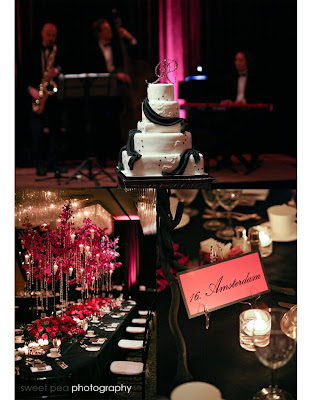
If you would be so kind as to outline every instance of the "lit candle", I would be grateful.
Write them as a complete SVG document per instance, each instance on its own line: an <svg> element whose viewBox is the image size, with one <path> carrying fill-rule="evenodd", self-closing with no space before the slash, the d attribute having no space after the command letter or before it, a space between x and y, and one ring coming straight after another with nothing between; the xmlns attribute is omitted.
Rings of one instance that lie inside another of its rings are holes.
<svg viewBox="0 0 312 400"><path fill-rule="evenodd" d="M87 245L85 248L85 252L88 253L90 250L90 246Z"/></svg>
<svg viewBox="0 0 312 400"><path fill-rule="evenodd" d="M26 253L25 258L26 263L30 262L29 261L29 255L27 254Z"/></svg>
<svg viewBox="0 0 312 400"><path fill-rule="evenodd" d="M263 231L260 231L259 233L259 237L261 244L262 248L263 247L269 246L272 242L272 239L271 238L268 234Z"/></svg>
<svg viewBox="0 0 312 400"><path fill-rule="evenodd" d="M84 247L83 244L80 244L79 247L81 255L83 252Z"/></svg>
<svg viewBox="0 0 312 400"><path fill-rule="evenodd" d="M24 249L24 244L25 244L24 240L21 240L21 244L23 249Z"/></svg>
<svg viewBox="0 0 312 400"><path fill-rule="evenodd" d="M71 239L71 243L74 243L75 237L76 236L74 233L70 235Z"/></svg>
<svg viewBox="0 0 312 400"><path fill-rule="evenodd" d="M100 257L100 254L98 252L96 255L96 260L98 261Z"/></svg>
<svg viewBox="0 0 312 400"><path fill-rule="evenodd" d="M91 239L94 239L94 231L95 233L94 229L90 229Z"/></svg>
<svg viewBox="0 0 312 400"><path fill-rule="evenodd" d="M261 310L255 310L255 316L256 318L249 321L246 326L244 330L246 334L250 336L255 335L263 335L267 334L270 330L270 324L263 319L263 316Z"/></svg>
<svg viewBox="0 0 312 400"><path fill-rule="evenodd" d="M69 276L72 276L73 270L73 268L71 267L69 267Z"/></svg>
<svg viewBox="0 0 312 400"><path fill-rule="evenodd" d="M54 275L55 275L58 269L58 265L55 263L53 267L53 269Z"/></svg>

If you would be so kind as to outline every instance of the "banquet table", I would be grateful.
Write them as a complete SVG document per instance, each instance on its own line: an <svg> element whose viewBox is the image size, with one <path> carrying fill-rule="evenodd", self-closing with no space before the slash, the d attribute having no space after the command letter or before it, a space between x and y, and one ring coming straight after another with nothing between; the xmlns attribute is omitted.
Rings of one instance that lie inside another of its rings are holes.
<svg viewBox="0 0 312 400"><path fill-rule="evenodd" d="M126 328L131 322L137 311L137 306L133 305L131 311L127 312L119 318L113 318L112 315L123 313L121 309L130 303L125 302L118 308L114 309L112 313L106 315L99 320L104 324L119 323L115 331L107 331L98 327L90 322L87 330L94 330L98 338L107 338L104 344L100 345L101 349L95 352L90 352L81 347L79 340L72 343L64 342L61 346L61 359L69 367L63 370L54 359L48 358L46 354L41 356L26 356L35 359L40 359L52 367L52 371L46 372L31 372L30 366L25 365L25 356L14 364L19 367L19 375L16 375L16 399L23 398L42 398L42 396L58 396L61 398L108 398L107 395L96 392L79 392L79 396L76 392L71 393L77 385L107 385L112 384L112 376L109 370L111 362L118 359L119 349L117 345L119 340L126 337ZM85 338L84 344L92 345L89 339ZM24 345L15 344L16 348Z"/></svg>
<svg viewBox="0 0 312 400"><path fill-rule="evenodd" d="M270 384L271 378L271 370L263 366L256 357L255 353L243 349L239 343L239 314L249 306L239 303L222 308L211 313L209 329L205 329L205 315L189 319L181 296L178 320L186 345L188 369L195 380L207 382L219 388L225 400L250 400L256 392ZM177 385L173 383L177 365L177 355L176 346L168 325L168 317L171 295L168 285L159 295L157 307L157 393L169 399L171 390ZM287 242L273 242L273 254L261 259L268 280L270 284L296 289L297 276L296 261L297 244L295 240ZM199 210L199 215L190 218L190 222L181 228L174 231L172 235L173 242L179 245L179 251L195 260L199 252L200 242L211 237L215 238L215 232L203 229L203 223L207 220L202 218L206 206L199 192L191 207ZM267 221L267 208L274 204L281 204L290 200L290 192L276 189L271 191L269 195L265 201L258 201L252 206L236 206L235 211L247 213L257 213L261 216L261 220L250 220L243 222L233 220L233 225L242 225L247 228ZM296 353L287 364L276 371L276 380L279 386L292 394L296 399L296 373L297 363ZM292 296L271 290L270 292L263 294L257 302L258 308L273 307L280 307L277 302L297 303L296 295Z"/></svg>

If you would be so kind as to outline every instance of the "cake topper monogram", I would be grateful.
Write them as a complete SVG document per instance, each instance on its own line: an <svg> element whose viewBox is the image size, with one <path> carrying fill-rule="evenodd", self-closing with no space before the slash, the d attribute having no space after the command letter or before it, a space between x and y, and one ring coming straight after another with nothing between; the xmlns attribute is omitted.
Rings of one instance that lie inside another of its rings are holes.
<svg viewBox="0 0 312 400"><path fill-rule="evenodd" d="M169 82L173 84L176 82L176 78L173 83L168 76L168 72L169 73L176 71L178 67L178 63L174 60L170 59L164 59L164 60L158 63L155 68L155 75L159 78L153 82L151 83L154 84L158 82L159 82L161 78L165 78ZM146 79L146 83L151 84L147 81Z"/></svg>

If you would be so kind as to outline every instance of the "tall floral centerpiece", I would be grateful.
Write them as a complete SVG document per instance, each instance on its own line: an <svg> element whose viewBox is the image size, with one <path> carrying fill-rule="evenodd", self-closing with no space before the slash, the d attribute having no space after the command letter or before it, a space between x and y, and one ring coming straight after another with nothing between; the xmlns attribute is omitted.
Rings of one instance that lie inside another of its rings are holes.
<svg viewBox="0 0 312 400"><path fill-rule="evenodd" d="M44 307L44 300L46 296L46 310L48 306L47 291L52 288L54 295L54 307L55 305L55 290L56 282L59 282L60 302L64 309L68 306L68 297L69 285L74 284L80 289L83 298L87 298L91 288L97 294L105 281L106 288L110 290L111 276L116 267L120 267L122 263L115 261L119 255L117 251L119 238L111 238L105 234L106 228L101 228L91 222L88 218L83 220L83 224L77 231L74 226L72 207L70 203L64 205L60 217L60 225L58 231L47 224L40 227L40 231L33 228L31 223L27 218L24 226L25 228L19 236L23 251L23 258L22 267L26 270L27 281L26 288L30 291L35 291L37 305Z"/></svg>

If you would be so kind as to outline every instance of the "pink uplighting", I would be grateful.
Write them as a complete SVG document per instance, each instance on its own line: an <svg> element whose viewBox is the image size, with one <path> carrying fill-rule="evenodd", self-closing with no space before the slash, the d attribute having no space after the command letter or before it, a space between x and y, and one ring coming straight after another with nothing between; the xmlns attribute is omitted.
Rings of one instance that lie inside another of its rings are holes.
<svg viewBox="0 0 312 400"><path fill-rule="evenodd" d="M137 215L131 215L127 216L125 215L121 215L119 216L113 216L113 219L116 221L127 221L131 220L132 221L139 220L139 216Z"/></svg>

